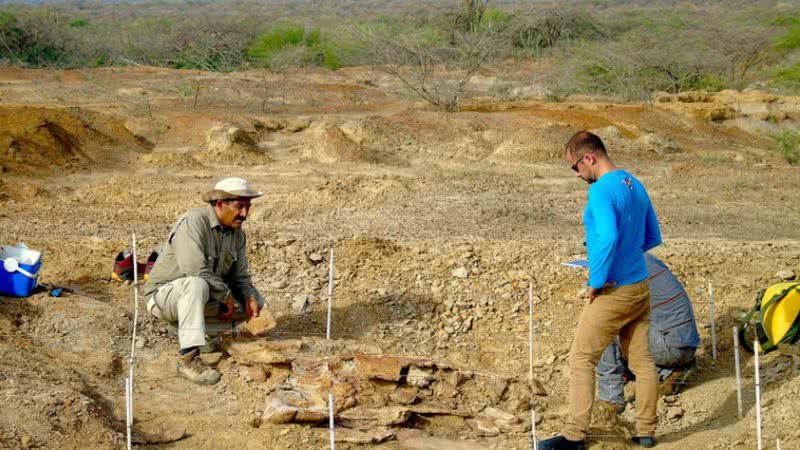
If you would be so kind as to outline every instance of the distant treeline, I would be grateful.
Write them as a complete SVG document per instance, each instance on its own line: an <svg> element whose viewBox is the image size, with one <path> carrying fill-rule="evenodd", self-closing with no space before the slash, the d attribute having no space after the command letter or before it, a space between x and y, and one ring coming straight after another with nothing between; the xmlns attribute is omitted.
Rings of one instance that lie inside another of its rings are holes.
<svg viewBox="0 0 800 450"><path fill-rule="evenodd" d="M371 35L408 39L409 35L431 47L452 45L458 32L503 36L491 55L492 61L513 64L514 60L532 59L540 61L541 72L530 75L557 95L580 93L613 95L631 99L648 97L652 92L757 87L783 93L800 93L800 5L775 1L659 2L596 1L592 2L476 2L483 5L478 15L465 16L464 1L419 2L339 1L253 2L248 1L103 3L83 2L0 5L0 63L8 66L73 68L134 65L225 71L264 67L276 70L296 66L319 66L334 70L346 66L375 64Z"/></svg>

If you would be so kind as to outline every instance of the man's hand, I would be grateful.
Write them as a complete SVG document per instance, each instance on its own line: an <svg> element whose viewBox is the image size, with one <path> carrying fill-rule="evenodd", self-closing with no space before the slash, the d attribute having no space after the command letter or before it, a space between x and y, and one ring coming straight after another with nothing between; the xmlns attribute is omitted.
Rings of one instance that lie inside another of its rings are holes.
<svg viewBox="0 0 800 450"><path fill-rule="evenodd" d="M230 293L226 298L225 302L221 304L220 311L217 318L222 321L228 321L232 320L235 310L234 300L232 295Z"/></svg>
<svg viewBox="0 0 800 450"><path fill-rule="evenodd" d="M247 317L250 318L257 317L260 311L260 307L256 299L251 298L246 301L246 309Z"/></svg>
<svg viewBox="0 0 800 450"><path fill-rule="evenodd" d="M601 289L597 289L592 287L588 287L587 296L587 300L590 305L599 294L601 290L613 286L617 283L613 282L607 282Z"/></svg>

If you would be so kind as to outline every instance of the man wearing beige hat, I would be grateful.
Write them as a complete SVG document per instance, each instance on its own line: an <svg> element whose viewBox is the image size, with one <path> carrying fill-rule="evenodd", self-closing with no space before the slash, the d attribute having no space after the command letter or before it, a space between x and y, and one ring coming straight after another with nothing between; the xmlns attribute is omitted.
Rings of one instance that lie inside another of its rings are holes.
<svg viewBox="0 0 800 450"><path fill-rule="evenodd" d="M219 372L203 363L197 356L206 343L205 330L205 311L216 308L220 320L231 320L235 309L235 301L240 303L249 318L256 317L264 304L264 299L252 283L245 252L246 238L242 226L249 213L252 199L262 196L262 193L251 189L247 181L241 178L224 178L202 197L209 207L191 209L179 217L173 226L150 273L144 289L148 312L157 318L170 322L177 322L180 349L177 367L178 374L195 383L209 385L214 384L220 380Z"/></svg>

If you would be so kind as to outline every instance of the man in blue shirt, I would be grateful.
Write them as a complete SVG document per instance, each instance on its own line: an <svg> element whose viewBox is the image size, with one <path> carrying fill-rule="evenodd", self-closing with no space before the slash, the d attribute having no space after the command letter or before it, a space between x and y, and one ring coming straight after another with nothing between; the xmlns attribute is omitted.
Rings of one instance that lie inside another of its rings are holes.
<svg viewBox="0 0 800 450"><path fill-rule="evenodd" d="M649 341L651 350L661 383L662 393L673 394L680 387L679 383L684 380L695 360L695 350L701 344L691 302L683 286L662 261L650 254L646 254L645 258L649 275L649 283L651 295L651 305ZM624 387L626 380L627 363L623 357L618 338L605 350L597 366L598 381L598 399L608 403L613 411L618 411L624 408Z"/></svg>
<svg viewBox="0 0 800 450"><path fill-rule="evenodd" d="M629 173L618 168L609 157L601 138L587 131L580 131L567 142L565 158L575 174L590 185L584 219L589 268L587 303L581 312L569 357L569 402L568 417L560 435L539 443L538 450L583 450L591 419L591 411L594 398L595 366L606 348L618 334L622 351L636 379L637 436L632 440L643 447L655 447L656 411L658 391L658 377L648 342L650 319L650 294L644 253L662 242L656 215L644 186Z"/></svg>

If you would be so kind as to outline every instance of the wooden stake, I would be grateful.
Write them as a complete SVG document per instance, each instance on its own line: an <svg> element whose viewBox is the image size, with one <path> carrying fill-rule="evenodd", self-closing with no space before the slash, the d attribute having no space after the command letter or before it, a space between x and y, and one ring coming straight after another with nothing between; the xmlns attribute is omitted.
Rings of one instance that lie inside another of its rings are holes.
<svg viewBox="0 0 800 450"><path fill-rule="evenodd" d="M330 450L335 450L335 439L334 416L334 400L332 391L329 391L328 401L329 405L329 424L330 446Z"/></svg>
<svg viewBox="0 0 800 450"><path fill-rule="evenodd" d="M717 359L717 344L716 333L715 314L714 293L712 284L710 280L708 281L709 301L709 310L711 330L712 340L712 356L714 361L718 360Z"/></svg>
<svg viewBox="0 0 800 450"><path fill-rule="evenodd" d="M760 389L760 376L759 359L760 347L758 339L756 338L753 345L754 353L755 385L756 417L757 448L757 449L762 450L762 421L761 412Z"/></svg>
<svg viewBox="0 0 800 450"><path fill-rule="evenodd" d="M330 250L329 265L329 276L328 297L327 316L326 339L330 341L331 331L332 307L334 292L334 250L333 246ZM333 374L329 365L328 367L331 384L330 385L328 398L329 424L330 449L335 450L335 430L333 384Z"/></svg>
<svg viewBox="0 0 800 450"><path fill-rule="evenodd" d="M531 432L533 443L533 448L537 449L537 443L535 423L535 410L533 402L533 388L534 384L533 377L534 340L533 319L534 312L533 299L533 288L532 283L529 283L529 364L529 378L530 390L531 412L531 425L532 427Z"/></svg>
<svg viewBox="0 0 800 450"><path fill-rule="evenodd" d="M133 420L134 422L133 409L134 381L134 362L138 314L138 268L136 251L137 245L135 233L132 233L132 249L133 271L134 278L132 283L133 291L133 308L134 312L133 319L131 343L131 351L129 357L129 375L126 379L126 417L127 439L127 447L129 450L133 447L131 439Z"/></svg>
<svg viewBox="0 0 800 450"><path fill-rule="evenodd" d="M330 250L329 265L329 276L328 297L327 316L326 339L330 339L332 307L333 298L334 292L334 250L332 247Z"/></svg>

